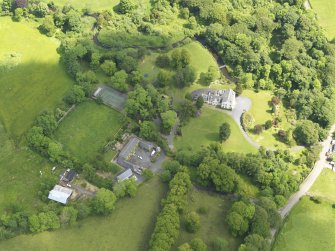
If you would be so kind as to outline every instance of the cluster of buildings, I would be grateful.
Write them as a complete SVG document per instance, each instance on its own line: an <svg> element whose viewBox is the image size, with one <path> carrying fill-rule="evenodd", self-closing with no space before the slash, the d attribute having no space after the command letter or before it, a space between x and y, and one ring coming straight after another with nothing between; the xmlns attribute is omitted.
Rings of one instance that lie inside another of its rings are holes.
<svg viewBox="0 0 335 251"><path fill-rule="evenodd" d="M125 168L124 172L117 176L117 181L119 182L133 177L133 178L137 179L135 174L141 175L145 169L150 167L152 162L154 162L159 155L161 151L160 147L159 147L152 143L138 138L134 136L132 136L127 143L123 148L119 154L117 158L117 163L121 166Z"/></svg>
<svg viewBox="0 0 335 251"><path fill-rule="evenodd" d="M199 89L192 92L192 98L195 99L199 98L201 96L204 100L204 102L210 105L222 108L223 109L232 110L235 108L236 104L236 94L232 89L222 90L224 89L219 90L207 88L205 89Z"/></svg>
<svg viewBox="0 0 335 251"><path fill-rule="evenodd" d="M49 192L48 199L61 203L65 205L67 204L70 198L73 193L73 189L71 187L71 183L77 175L77 174L74 170L68 169L67 168L60 176L59 183L55 185L53 189Z"/></svg>

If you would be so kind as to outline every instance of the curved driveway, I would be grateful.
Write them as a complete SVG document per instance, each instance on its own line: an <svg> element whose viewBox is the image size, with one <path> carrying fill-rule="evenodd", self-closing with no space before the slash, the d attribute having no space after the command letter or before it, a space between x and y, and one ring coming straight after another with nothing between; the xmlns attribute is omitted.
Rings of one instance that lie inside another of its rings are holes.
<svg viewBox="0 0 335 251"><path fill-rule="evenodd" d="M300 186L298 191L290 197L286 205L279 211L282 218L283 218L288 215L288 214L295 204L299 201L301 197L305 195L312 186L324 168L328 166L329 165L327 161L326 160L326 153L328 150L330 146L332 138L332 133L335 129L335 123L331 128L328 136L322 143L321 141L322 149L322 150L320 154L319 159L315 164L314 168Z"/></svg>

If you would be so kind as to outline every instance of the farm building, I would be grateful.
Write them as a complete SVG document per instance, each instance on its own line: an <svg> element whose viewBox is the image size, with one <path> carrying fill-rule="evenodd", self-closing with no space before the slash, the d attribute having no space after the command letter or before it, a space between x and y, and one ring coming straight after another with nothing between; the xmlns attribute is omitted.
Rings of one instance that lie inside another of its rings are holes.
<svg viewBox="0 0 335 251"><path fill-rule="evenodd" d="M118 164L127 169L131 169L134 171L142 168L146 168L151 166L151 162L153 162L155 157L160 154L160 148L154 145L153 143L142 140L136 137L131 137L127 144L123 148L119 154L117 161Z"/></svg>
<svg viewBox="0 0 335 251"><path fill-rule="evenodd" d="M122 173L121 174L117 176L117 181L120 182L121 182L128 179L133 176L133 173L131 169L128 169Z"/></svg>
<svg viewBox="0 0 335 251"><path fill-rule="evenodd" d="M67 169L67 170L63 172L60 176L60 181L68 182L72 182L73 180L77 175L77 174L74 170L70 169Z"/></svg>
<svg viewBox="0 0 335 251"><path fill-rule="evenodd" d="M55 187L49 193L48 199L64 204L67 204L70 197L73 191L72 189L63 187L58 185L55 185Z"/></svg>

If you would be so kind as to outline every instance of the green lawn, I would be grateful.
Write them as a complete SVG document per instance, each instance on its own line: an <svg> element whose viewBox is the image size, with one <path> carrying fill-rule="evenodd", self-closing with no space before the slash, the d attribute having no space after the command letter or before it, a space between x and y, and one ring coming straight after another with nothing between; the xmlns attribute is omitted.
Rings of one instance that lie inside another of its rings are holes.
<svg viewBox="0 0 335 251"><path fill-rule="evenodd" d="M320 25L325 29L327 37L329 40L333 40L335 37L335 2L330 0L310 0L313 9L317 14Z"/></svg>
<svg viewBox="0 0 335 251"><path fill-rule="evenodd" d="M91 217L81 222L75 227L60 230L53 232L45 232L35 235L23 235L0 243L0 250L9 250L13 251L30 250L38 251L46 250L50 251L57 250L69 250L78 251L87 250L136 251L148 250L148 245L150 237L154 227L156 217L160 209L160 200L165 195L166 187L162 184L158 178L154 178L147 183L145 183L140 187L136 198L124 199L118 202L116 208L109 217Z"/></svg>
<svg viewBox="0 0 335 251"><path fill-rule="evenodd" d="M190 61L190 65L195 68L197 75L197 80L202 72L206 72L210 66L214 66L219 70L216 62L214 58L209 51L198 42L192 42L178 48L183 48L189 51L191 56ZM150 55L146 56L139 66L140 71L144 74L147 74L149 80L154 80L158 72L158 68L155 65L155 61L159 53L151 53ZM189 87L182 90L178 89L177 92L181 93L185 93L191 88L205 88L200 85L195 83L192 87ZM171 54L173 50L168 53Z"/></svg>
<svg viewBox="0 0 335 251"><path fill-rule="evenodd" d="M193 118L182 128L182 137L176 137L174 141L177 150L182 150L190 152L194 152L198 150L203 146L207 146L212 143L219 141L218 134L219 128L222 123L227 122L231 125L231 134L228 140L222 144L224 152L239 152L246 153L255 152L256 148L249 144L241 133L239 128L235 121L228 115L221 111L205 106L202 109L201 117Z"/></svg>
<svg viewBox="0 0 335 251"><path fill-rule="evenodd" d="M271 113L271 107L269 103L274 95L269 91L265 91L255 92L250 90L246 90L242 92L242 96L248 97L252 102L251 108L249 112L253 117L255 121L255 125L257 124L264 125L267 120L273 121L274 117L275 117L273 113ZM265 147L287 149L289 146L282 142L277 139L277 135L279 130L287 130L292 127L287 118L286 115L288 112L281 103L278 110L278 116L281 120L277 128L272 127L272 128L268 130L264 130L260 135L257 135L252 132L248 133L251 138L260 145Z"/></svg>
<svg viewBox="0 0 335 251"><path fill-rule="evenodd" d="M185 49L189 51L191 56L190 63L191 66L194 67L197 73L197 74L199 78L200 73L204 72L208 72L207 71L210 66L216 67L218 71L219 70L218 66L214 58L210 52L200 43L194 41L179 48Z"/></svg>
<svg viewBox="0 0 335 251"><path fill-rule="evenodd" d="M199 237L206 242L209 247L216 238L222 238L226 240L227 244L227 250L237 250L240 243L240 241L232 236L227 225L225 221L225 216L227 212L231 205L231 202L224 196L204 191L200 191L194 188L189 194L187 206L185 211L193 211L197 212L201 208L205 208L209 211L205 214L199 214L200 218L201 226L199 231L194 234L188 233L182 225L179 237L176 242L175 248L172 250L177 250L177 247L186 242L187 242L196 237ZM184 220L182 217L182 222Z"/></svg>
<svg viewBox="0 0 335 251"><path fill-rule="evenodd" d="M319 196L323 198L323 202L321 204L317 204L311 201L307 196L302 198L300 202L293 208L275 242L273 250L276 251L284 251L288 250L293 251L313 251L315 250L330 251L335 249L335 238L334 240L335 231L334 227L335 223L335 209L332 208L332 205L335 201L335 186L334 182L335 178L335 174L329 170L324 170L321 175L313 186L310 191L311 194Z"/></svg>
<svg viewBox="0 0 335 251"><path fill-rule="evenodd" d="M335 203L335 174L329 169L325 169L318 178L310 190L310 193L316 196L319 196L333 203Z"/></svg>
<svg viewBox="0 0 335 251"><path fill-rule="evenodd" d="M108 140L113 138L116 132L120 129L121 125L122 114L104 105L99 105L94 102L89 101L81 104L63 120L55 134L56 139L63 144L65 149L81 160L91 161L96 156L99 151L108 141Z"/></svg>
<svg viewBox="0 0 335 251"><path fill-rule="evenodd" d="M56 51L59 44L58 40L41 35L36 28L37 24L33 22L12 22L9 17L0 17L0 24L0 119L3 123L7 131L16 138L22 135L25 131L31 127L33 121L39 113L45 110L53 109L71 86L72 80L67 75L63 68L59 63L59 56ZM5 66L12 69L4 70Z"/></svg>
<svg viewBox="0 0 335 251"><path fill-rule="evenodd" d="M37 197L38 188L40 180L40 170L43 173L50 172L51 168L49 163L38 155L25 148L21 148L15 147L12 141L8 139L8 136L5 132L0 122L0 174L1 178L0 189L0 214L2 214L4 209L11 203L17 203L24 207L28 211L32 211L38 205L40 205L40 201Z"/></svg>

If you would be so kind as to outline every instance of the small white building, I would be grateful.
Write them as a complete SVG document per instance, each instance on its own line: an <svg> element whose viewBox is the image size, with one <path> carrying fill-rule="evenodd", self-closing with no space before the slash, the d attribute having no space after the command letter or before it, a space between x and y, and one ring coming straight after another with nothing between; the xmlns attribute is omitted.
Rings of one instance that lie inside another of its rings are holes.
<svg viewBox="0 0 335 251"><path fill-rule="evenodd" d="M117 176L117 181L120 182L121 182L128 179L133 176L133 173L131 169L128 169L122 173L121 174Z"/></svg>
<svg viewBox="0 0 335 251"><path fill-rule="evenodd" d="M71 195L73 191L72 189L63 187L58 185L55 185L55 187L49 193L48 199L64 204L67 204L68 202L68 200Z"/></svg>
<svg viewBox="0 0 335 251"><path fill-rule="evenodd" d="M102 90L102 89L100 86L94 93L93 95L95 98L99 96Z"/></svg>

